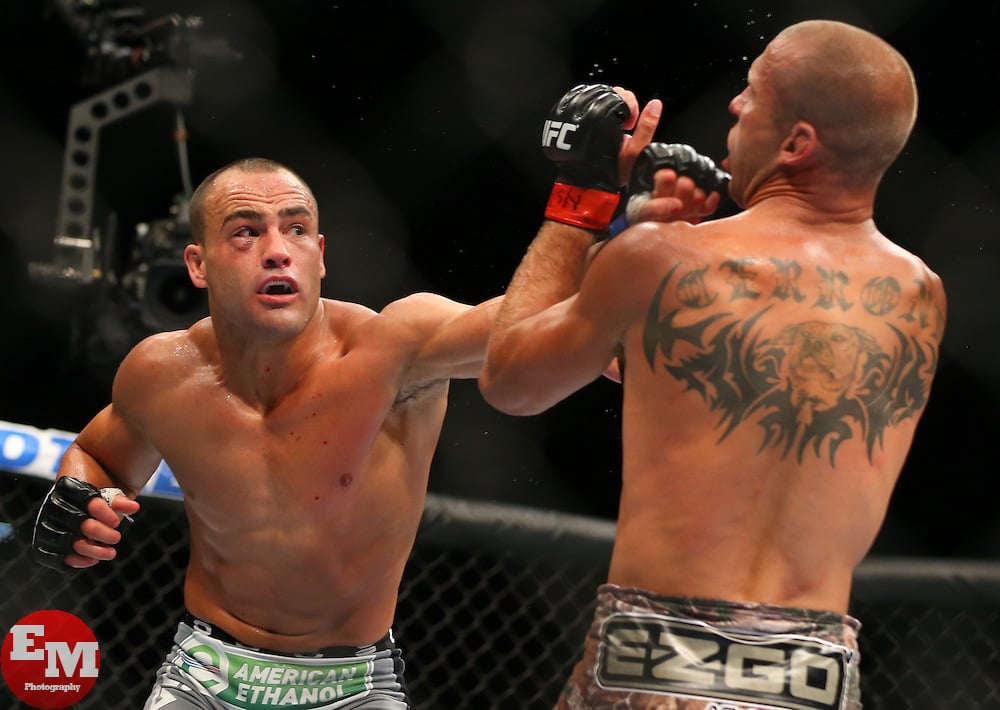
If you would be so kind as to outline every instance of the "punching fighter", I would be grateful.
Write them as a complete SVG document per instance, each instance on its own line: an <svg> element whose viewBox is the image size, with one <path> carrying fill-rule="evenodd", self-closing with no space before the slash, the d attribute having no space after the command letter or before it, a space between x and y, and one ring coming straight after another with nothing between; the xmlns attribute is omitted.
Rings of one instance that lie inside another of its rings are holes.
<svg viewBox="0 0 1000 710"><path fill-rule="evenodd" d="M614 94L605 87L573 92L554 107L551 122L573 109L578 127L572 139L545 150L557 165L557 193L575 197L556 200L511 281L492 334L479 386L489 403L515 416L539 413L592 381L616 358L622 373L622 488L612 560L581 655L558 703L559 710L627 708L688 710L761 707L856 710L860 707L858 621L848 614L853 572L874 541L929 396L945 322L946 300L940 279L923 262L881 233L872 219L876 189L913 130L918 102L914 77L905 57L880 38L855 26L829 21L807 21L782 30L751 64L745 89L728 104L734 123L727 136L728 193L741 211L725 218L636 224L606 240L606 222L592 214L615 197L606 179L620 128ZM677 190L699 191L687 178L676 181ZM650 184L639 163L632 182Z"/></svg>
<svg viewBox="0 0 1000 710"><path fill-rule="evenodd" d="M471 307L428 292L407 296L376 312L361 305L320 297L326 240L319 230L318 205L308 185L293 171L270 160L251 157L209 174L191 197L192 242L183 252L190 279L207 290L210 316L186 330L153 335L136 346L122 362L113 385L112 402L83 428L60 462L57 480L40 508L33 544L39 562L58 569L82 568L115 558L121 517L138 512L137 496L163 458L181 486L190 530L190 555L184 583L185 618L179 620L173 645L157 675L145 710L284 708L388 710L409 707L401 654L391 635L399 584L421 517L431 461L443 423L450 379L477 377L500 300ZM640 112L634 95L623 91L624 123L633 133L619 136L613 161L624 177L657 126L659 101ZM664 194L645 206L643 215L654 218L674 208L674 198Z"/></svg>

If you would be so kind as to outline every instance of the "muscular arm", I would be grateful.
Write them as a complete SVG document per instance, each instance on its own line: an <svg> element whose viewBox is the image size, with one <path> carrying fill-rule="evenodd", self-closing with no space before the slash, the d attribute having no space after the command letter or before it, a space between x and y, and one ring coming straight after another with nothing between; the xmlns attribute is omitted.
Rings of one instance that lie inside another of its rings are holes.
<svg viewBox="0 0 1000 710"><path fill-rule="evenodd" d="M497 408L512 414L531 414L542 411L599 376L602 372L613 379L621 377L613 362L625 324L621 316L628 309L613 301L628 287L619 274L609 273L609 279L590 276L588 265L595 239L594 233L573 225L601 230L600 221L577 218L574 211L595 193L608 190L607 140L614 120L604 109L614 104L599 87L572 90L553 109L554 118L578 120L577 131L589 140L558 146L563 152L542 141L547 154L562 170L557 183L577 184L577 201L550 201L544 223L513 277L490 339L487 361L478 381L484 397ZM715 191L709 196L690 178L671 170L655 170L663 161L646 161L644 169L653 171L642 187L650 193L633 216L635 220L699 220L716 210L721 196ZM625 184L658 125L662 104L654 99L640 113L635 95L617 86L614 90L624 101L629 115L622 124L625 130L634 128L633 135L622 134L617 158L618 185ZM589 284L587 294L575 295L587 271ZM577 110L563 110L579 101ZM592 149L599 144L604 151Z"/></svg>
<svg viewBox="0 0 1000 710"><path fill-rule="evenodd" d="M133 349L120 366L113 385L112 403L96 415L80 433L63 458L58 472L60 476L70 475L90 483L99 488L109 486L121 488L128 496L135 498L160 463L160 454L145 437L141 421L144 407L156 397L151 388L159 382L150 373L164 374L160 354L165 348L172 350L174 345L167 334L147 338Z"/></svg>
<svg viewBox="0 0 1000 710"><path fill-rule="evenodd" d="M614 186L624 185L640 152L652 140L663 107L659 100L650 101L640 114L635 94L618 86L612 90L620 97L616 103L610 86L575 87L553 107L552 116L558 126L567 118L578 133L571 144L543 140L543 151L561 169L555 184L572 186L573 199L549 201L544 222L513 277L490 338L487 361L478 379L485 399L502 411L514 414L529 414L541 411L584 384L608 368L613 356L598 343L590 349L589 329L573 327L565 321L595 245L595 234L607 227L595 214L586 216L588 200L613 194ZM575 344L586 349L581 358L565 357ZM608 160L614 141L618 141L616 162ZM635 128L633 136L623 132Z"/></svg>
<svg viewBox="0 0 1000 710"><path fill-rule="evenodd" d="M594 245L594 236L590 231L546 220L517 269L506 294L490 338L485 365L479 377L480 390L491 405L509 414L532 414L543 411L600 375L613 358L617 342L617 333L602 332L599 323L585 318L579 309L576 293L583 275L588 253Z"/></svg>
<svg viewBox="0 0 1000 710"><path fill-rule="evenodd" d="M92 419L68 448L61 461L58 472L59 477L68 475L88 482L98 488L107 487L121 488L129 497L134 498L141 490L159 464L160 456L126 422L113 405L109 405Z"/></svg>
<svg viewBox="0 0 1000 710"><path fill-rule="evenodd" d="M652 223L637 225L610 242L595 243L592 231L546 220L518 268L506 294L489 342L487 359L479 380L482 395L495 407L510 414L535 414L548 408L603 374L613 379L621 378L613 364L630 310L643 305L627 303L636 272L644 262L641 254L643 239L658 231ZM660 222L696 222L716 209L721 196L715 192L708 196L688 177L679 177L671 169L657 172L655 192L642 211L643 218ZM603 255L605 246L612 253Z"/></svg>
<svg viewBox="0 0 1000 710"><path fill-rule="evenodd" d="M142 389L142 382L146 377L143 365L147 356L141 345L138 352L134 352L123 363L116 378L113 395L114 403L106 407L87 424L63 455L56 478L68 476L88 483L98 489L110 487L122 489L126 496L113 498L110 508L101 497L90 500L86 508L89 517L80 524L80 538L73 543L73 553L64 556L65 563L72 567L89 567L100 561L113 559L115 555L114 544L120 542L119 515L130 515L138 511L140 505L134 500L159 463L160 456L124 413L129 412Z"/></svg>
<svg viewBox="0 0 1000 710"><path fill-rule="evenodd" d="M478 375L484 360L487 341L503 297L497 297L475 306L465 305L434 294L414 294L385 308L384 314L398 323L404 323L415 343L415 354L403 378L408 382L474 378Z"/></svg>

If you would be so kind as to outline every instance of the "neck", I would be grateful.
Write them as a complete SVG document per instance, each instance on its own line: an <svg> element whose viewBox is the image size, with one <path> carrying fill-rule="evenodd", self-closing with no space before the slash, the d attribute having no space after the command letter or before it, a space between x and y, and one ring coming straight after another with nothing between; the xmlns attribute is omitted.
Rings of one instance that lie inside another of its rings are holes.
<svg viewBox="0 0 1000 710"><path fill-rule="evenodd" d="M782 181L772 181L762 184L751 196L747 203L747 208L759 212L775 209L804 222L850 225L858 225L872 221L875 191L826 182L814 182L806 184L792 184Z"/></svg>
<svg viewBox="0 0 1000 710"><path fill-rule="evenodd" d="M296 389L317 359L315 354L323 341L321 336L324 318L323 306L321 302L316 313L303 330L291 337L280 339L264 339L258 334L223 332L216 325L216 338L219 355L219 379L229 392L260 411L270 411Z"/></svg>

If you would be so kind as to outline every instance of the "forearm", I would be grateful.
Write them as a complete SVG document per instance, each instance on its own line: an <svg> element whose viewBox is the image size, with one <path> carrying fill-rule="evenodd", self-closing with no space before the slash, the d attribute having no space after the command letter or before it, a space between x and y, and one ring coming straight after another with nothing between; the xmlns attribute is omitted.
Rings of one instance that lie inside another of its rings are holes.
<svg viewBox="0 0 1000 710"><path fill-rule="evenodd" d="M114 407L107 407L94 418L80 433L63 455L57 473L59 477L70 476L89 483L98 488L112 487L121 489L131 498L135 498L160 464L160 454L149 446L145 439L135 433L114 412Z"/></svg>
<svg viewBox="0 0 1000 710"><path fill-rule="evenodd" d="M577 292L584 273L590 252L595 244L595 234L591 231L552 221L545 221L541 227L514 274L507 289L491 334L491 348L505 338L511 326L539 313L549 307L564 300Z"/></svg>
<svg viewBox="0 0 1000 710"><path fill-rule="evenodd" d="M541 411L600 374L611 358L602 356L603 343L590 337L600 326L588 320L589 314L574 308L596 237L606 231L619 201L619 193L636 154L651 137L658 118L658 104L646 112L635 142L626 139L624 131L637 125L638 103L630 92L599 84L572 87L553 107L543 127L543 151L557 168L557 176L545 210L546 219L513 276L490 337L486 362L479 380L481 392L492 405L511 414L528 414Z"/></svg>
<svg viewBox="0 0 1000 710"><path fill-rule="evenodd" d="M113 487L128 491L124 482L117 480L99 463L97 459L82 448L75 440L66 450L60 462L57 477L69 476L88 483L98 488Z"/></svg>
<svg viewBox="0 0 1000 710"><path fill-rule="evenodd" d="M574 389L557 387L551 374L554 367L566 376L563 348L569 345L563 332L563 316L567 300L577 293L596 239L593 232L548 220L543 224L515 273L505 295L490 337L485 366L480 376L481 391L490 403L509 413L530 413L545 409Z"/></svg>

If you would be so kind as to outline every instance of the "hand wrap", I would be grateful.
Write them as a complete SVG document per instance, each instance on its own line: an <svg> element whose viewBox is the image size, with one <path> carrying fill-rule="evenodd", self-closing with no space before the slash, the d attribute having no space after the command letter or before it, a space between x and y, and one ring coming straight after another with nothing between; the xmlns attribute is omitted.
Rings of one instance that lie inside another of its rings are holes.
<svg viewBox="0 0 1000 710"><path fill-rule="evenodd" d="M646 146L636 159L629 184L629 194L626 210L627 223L631 224L637 221L639 207L650 198L654 187L654 174L661 169L673 169L679 177L684 176L691 178L697 187L703 190L707 195L713 192L722 192L726 187L730 179L729 173L719 169L711 158L697 153L690 145L653 142Z"/></svg>
<svg viewBox="0 0 1000 710"><path fill-rule="evenodd" d="M620 186L618 156L623 140L625 123L630 114L627 102L610 86L605 84L577 85L564 95L552 108L543 126L542 145L545 156L556 165L558 172L545 212L545 218L593 230L606 230L618 205Z"/></svg>
<svg viewBox="0 0 1000 710"><path fill-rule="evenodd" d="M98 489L90 483L71 477L65 476L57 479L42 503L35 524L32 545L35 561L47 567L58 570L67 570L63 560L64 556L73 552L73 542L83 536L80 529L83 521L91 517L87 509L89 501L95 497L103 498L109 506L114 497L123 492L115 488Z"/></svg>

